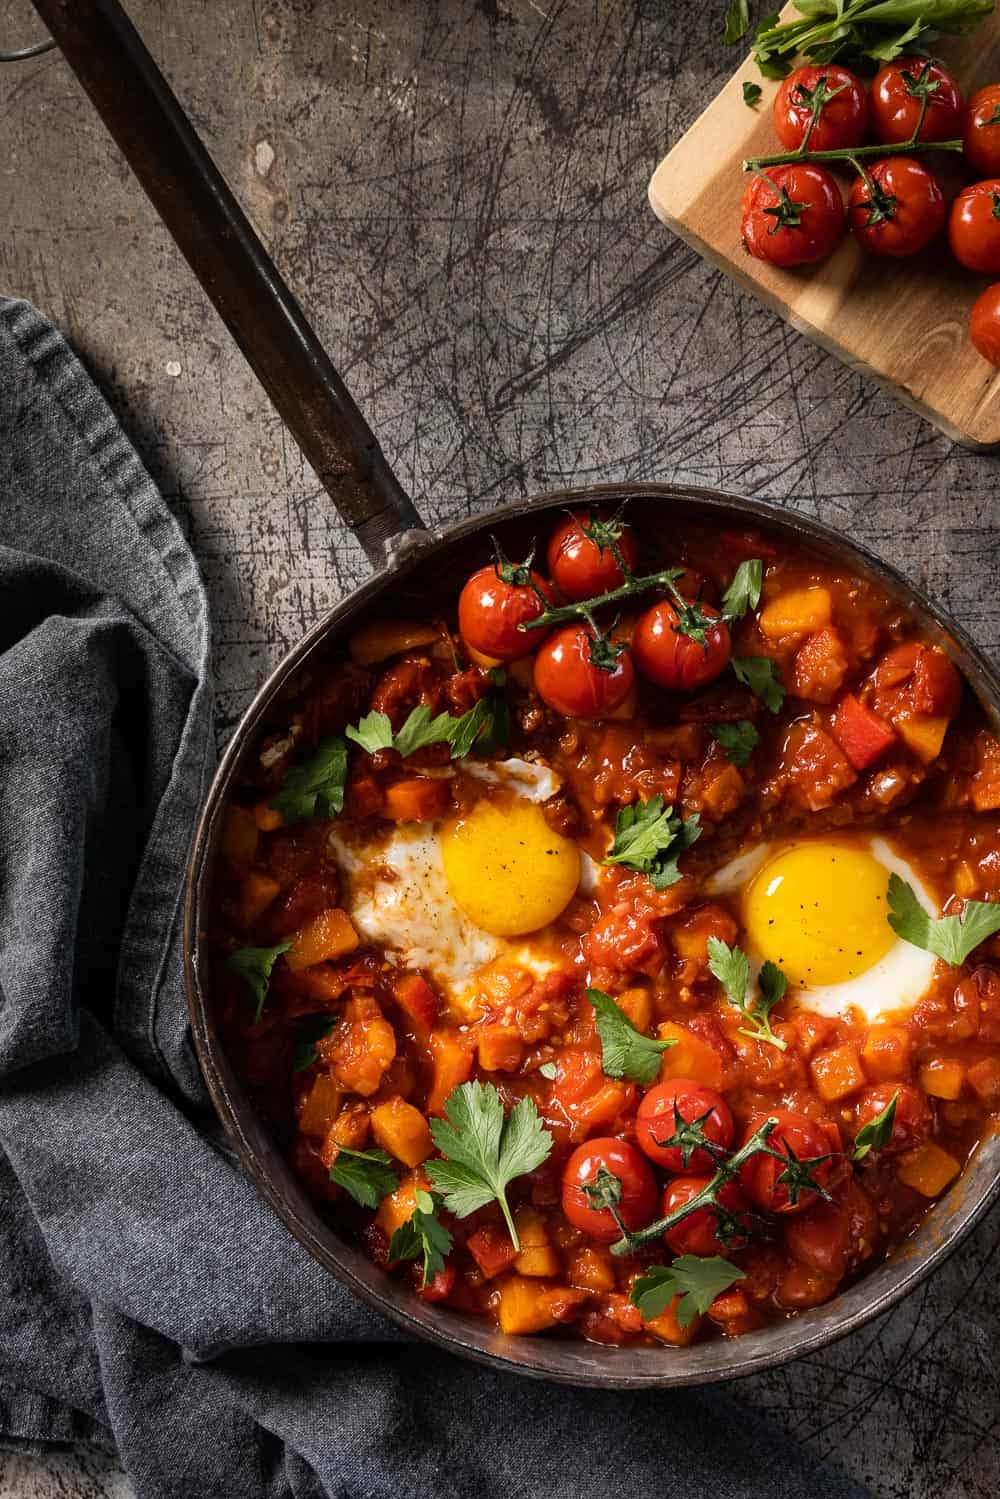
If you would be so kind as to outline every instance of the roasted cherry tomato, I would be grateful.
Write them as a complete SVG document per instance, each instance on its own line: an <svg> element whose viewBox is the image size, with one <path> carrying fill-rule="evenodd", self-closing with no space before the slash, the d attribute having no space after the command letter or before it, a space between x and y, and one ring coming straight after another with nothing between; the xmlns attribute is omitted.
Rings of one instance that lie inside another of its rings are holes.
<svg viewBox="0 0 1000 1499"><path fill-rule="evenodd" d="M534 661L534 685L541 699L556 712L572 718L600 719L621 706L634 686L635 674L630 653L627 648L620 651L609 639L595 637L589 626L582 624L571 624L559 630L542 645ZM594 663L596 659L607 661L606 667Z"/></svg>
<svg viewBox="0 0 1000 1499"><path fill-rule="evenodd" d="M745 248L750 255L783 267L819 262L826 258L841 240L845 231L844 207L839 187L829 172L809 162L774 166L764 175L752 177L743 198L741 232Z"/></svg>
<svg viewBox="0 0 1000 1499"><path fill-rule="evenodd" d="M974 93L965 112L963 134L963 153L968 164L973 170L987 176L1000 174L1000 83L988 85Z"/></svg>
<svg viewBox="0 0 1000 1499"><path fill-rule="evenodd" d="M850 1258L861 1259L867 1257L875 1246L878 1227L877 1213L863 1188L851 1177L836 1192L834 1202L819 1201L806 1212L786 1219L784 1234L786 1245L796 1260L814 1270L839 1282L845 1274Z"/></svg>
<svg viewBox="0 0 1000 1499"><path fill-rule="evenodd" d="M553 582L567 597L574 600L589 599L619 587L625 579L617 557L634 573L638 555L638 546L632 528L613 516L595 510L572 512L555 530L550 540L547 555L548 569Z"/></svg>
<svg viewBox="0 0 1000 1499"><path fill-rule="evenodd" d="M545 637L544 627L524 632L517 627L538 617L551 600L548 586L542 576L526 567L505 562L481 568L466 583L459 598L458 613L459 629L464 642L481 656L497 661L512 661L533 652Z"/></svg>
<svg viewBox="0 0 1000 1499"><path fill-rule="evenodd" d="M649 1159L674 1174L696 1174L715 1170L719 1154L729 1148L734 1135L734 1124L730 1109L721 1094L691 1079L680 1078L656 1085L646 1092L638 1108L636 1122L636 1142ZM702 1135L709 1145L719 1148L717 1153L697 1144ZM665 1143L674 1139L676 1144Z"/></svg>
<svg viewBox="0 0 1000 1499"><path fill-rule="evenodd" d="M782 83L773 103L773 123L779 139L788 150L796 150L803 142L814 111L818 107L816 121L809 135L809 150L843 149L858 146L864 141L868 123L868 102L864 87L856 75L835 63L823 66L807 65L796 68Z"/></svg>
<svg viewBox="0 0 1000 1499"><path fill-rule="evenodd" d="M679 629L679 614L674 605L665 600L654 605L639 617L633 637L632 651L636 667L646 678L667 689L688 692L717 678L729 663L731 645L728 626L721 620L707 629L704 645ZM718 619L718 611L706 604L699 604L699 609L710 618Z"/></svg>
<svg viewBox="0 0 1000 1499"><path fill-rule="evenodd" d="M941 65L919 57L902 57L884 65L872 81L869 106L873 133L878 141L889 144L903 143L912 139L920 118L923 98L926 91L927 106L918 138L923 141L937 141L960 138L963 132L964 99L957 82Z"/></svg>
<svg viewBox="0 0 1000 1499"><path fill-rule="evenodd" d="M789 1110L777 1109L752 1120L747 1130L747 1139L771 1116L779 1121L767 1140L769 1147L787 1158L788 1165L764 1152L757 1152L747 1160L740 1172L740 1182L750 1199L763 1210L774 1213L789 1214L805 1211L821 1198L815 1187L825 1188L834 1169L835 1159L831 1152L831 1143L822 1125L803 1114Z"/></svg>
<svg viewBox="0 0 1000 1499"><path fill-rule="evenodd" d="M912 1084L886 1082L869 1087L861 1094L855 1107L855 1133L871 1122L888 1107L893 1097L898 1095L890 1138L882 1150L891 1154L914 1148L926 1140L932 1121L931 1108L924 1094Z"/></svg>
<svg viewBox="0 0 1000 1499"><path fill-rule="evenodd" d="M936 179L914 159L909 157L892 157L875 163L854 181L848 200L848 220L856 240L871 253L898 258L916 254L926 246L942 228L947 213L944 198Z"/></svg>
<svg viewBox="0 0 1000 1499"><path fill-rule="evenodd" d="M995 366L1000 366L1000 282L988 286L976 300L970 312L969 323L969 332L972 343L981 356Z"/></svg>
<svg viewBox="0 0 1000 1499"><path fill-rule="evenodd" d="M700 1208L664 1232L663 1239L676 1255L692 1254L706 1257L726 1254L746 1244L750 1226L747 1199L738 1182L730 1181L721 1188L718 1195L722 1216L710 1207ZM666 1217L685 1205L712 1181L711 1175L679 1177L670 1182L664 1192L661 1208L662 1217Z"/></svg>
<svg viewBox="0 0 1000 1499"><path fill-rule="evenodd" d="M953 201L948 217L948 235L951 251L959 262L973 271L985 273L1000 273L1000 178L991 178L965 187Z"/></svg>
<svg viewBox="0 0 1000 1499"><path fill-rule="evenodd" d="M643 1156L634 1146L615 1137L591 1139L575 1150L564 1168L562 1180L562 1207L566 1216L574 1226L600 1242L611 1243L621 1237L621 1230L609 1206L601 1203L611 1203L627 1228L634 1231L646 1226L655 1216L658 1192L652 1170Z"/></svg>

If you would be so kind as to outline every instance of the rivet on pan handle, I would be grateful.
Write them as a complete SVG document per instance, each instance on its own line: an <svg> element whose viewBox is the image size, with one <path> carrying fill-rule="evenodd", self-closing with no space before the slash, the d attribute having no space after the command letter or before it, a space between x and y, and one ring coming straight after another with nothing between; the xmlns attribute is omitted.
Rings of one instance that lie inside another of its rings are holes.
<svg viewBox="0 0 1000 1499"><path fill-rule="evenodd" d="M374 436L292 294L117 0L32 0L35 7L166 226L342 516L376 566L383 564L387 541L401 531L422 528L422 521L392 472Z"/></svg>

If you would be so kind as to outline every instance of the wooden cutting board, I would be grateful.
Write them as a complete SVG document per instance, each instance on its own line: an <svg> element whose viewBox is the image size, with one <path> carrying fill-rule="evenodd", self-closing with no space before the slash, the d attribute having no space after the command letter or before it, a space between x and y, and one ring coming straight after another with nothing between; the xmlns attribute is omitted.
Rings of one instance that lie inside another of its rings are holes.
<svg viewBox="0 0 1000 1499"><path fill-rule="evenodd" d="M658 167L649 184L650 205L667 226L792 325L855 368L873 378L956 441L981 449L1000 445L1000 373L979 356L967 338L967 314L978 293L994 278L976 276L950 259L944 238L913 260L891 261L864 254L848 236L831 258L817 266L783 271L746 255L740 239L740 206L747 179L741 168L742 159L781 150L771 122L771 104L780 84L762 78L749 58ZM1000 9L968 37L942 41L934 50L953 68L967 95L987 82L1000 80ZM748 108L741 97L743 80L759 83L764 93L755 109ZM963 181L962 169L946 157L945 161L949 197ZM788 4L784 17L798 14Z"/></svg>

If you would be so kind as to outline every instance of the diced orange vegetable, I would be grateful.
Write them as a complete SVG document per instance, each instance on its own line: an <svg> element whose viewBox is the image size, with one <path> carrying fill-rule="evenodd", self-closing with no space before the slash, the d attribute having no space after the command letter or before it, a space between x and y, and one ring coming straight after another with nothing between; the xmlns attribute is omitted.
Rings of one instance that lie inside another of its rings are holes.
<svg viewBox="0 0 1000 1499"><path fill-rule="evenodd" d="M568 1279L571 1285L595 1291L604 1292L613 1291L616 1283L612 1260L609 1251L590 1246L584 1246L574 1254L569 1266Z"/></svg>
<svg viewBox="0 0 1000 1499"><path fill-rule="evenodd" d="M231 803L225 810L220 842L221 851L225 858L236 865L244 866L252 863L256 855L259 837L259 832L252 810Z"/></svg>
<svg viewBox="0 0 1000 1499"><path fill-rule="evenodd" d="M300 1106L298 1122L300 1131L304 1134L325 1139L339 1113L345 1091L336 1080L327 1073L317 1073L309 1092Z"/></svg>
<svg viewBox="0 0 1000 1499"><path fill-rule="evenodd" d="M379 618L359 627L350 637L349 648L352 659L358 664L364 666L372 665L404 652L435 643L440 637L439 632L432 627L408 620L389 618Z"/></svg>
<svg viewBox="0 0 1000 1499"><path fill-rule="evenodd" d="M722 1086L722 1059L719 1052L701 1037L696 1035L684 1026L669 1021L658 1026L658 1038L671 1040L676 1043L663 1053L659 1077L661 1082L676 1078L689 1078L717 1090Z"/></svg>
<svg viewBox="0 0 1000 1499"><path fill-rule="evenodd" d="M525 1335L543 1331L557 1323L559 1289L539 1280L514 1274L503 1282L500 1292L498 1314L501 1331L509 1335Z"/></svg>
<svg viewBox="0 0 1000 1499"><path fill-rule="evenodd" d="M276 897L280 889L279 882L270 876L256 871L251 871L243 877L240 886L240 918L244 927L250 927L267 908Z"/></svg>
<svg viewBox="0 0 1000 1499"><path fill-rule="evenodd" d="M651 991L648 987L637 985L624 990L615 997L615 1001L619 1008L637 1029L644 1033L649 1029L653 1016L653 1004Z"/></svg>
<svg viewBox="0 0 1000 1499"><path fill-rule="evenodd" d="M514 1216L521 1248L514 1262L514 1267L519 1274L531 1277L554 1277L558 1275L561 1267L558 1253L550 1241L543 1216L536 1209L528 1205L523 1205L516 1209Z"/></svg>
<svg viewBox="0 0 1000 1499"><path fill-rule="evenodd" d="M782 753L781 766L797 799L810 811L820 811L830 806L846 788L856 782L857 776L845 754L832 736L812 723L800 721L792 725L786 737Z"/></svg>
<svg viewBox="0 0 1000 1499"><path fill-rule="evenodd" d="M811 1060L810 1070L814 1084L821 1098L828 1102L836 1101L848 1095L864 1085L866 1079L859 1055L854 1045L847 1043L840 1046L818 1052Z"/></svg>
<svg viewBox="0 0 1000 1499"><path fill-rule="evenodd" d="M793 637L810 634L830 624L832 617L832 598L828 589L820 587L788 590L769 602L761 611L759 618L759 628L767 640L773 643Z"/></svg>
<svg viewBox="0 0 1000 1499"><path fill-rule="evenodd" d="M340 1148L345 1147L352 1150L362 1150L367 1143L370 1132L370 1119L365 1107L356 1103L352 1103L343 1107L326 1135L320 1154L324 1165L328 1168L336 1161Z"/></svg>
<svg viewBox="0 0 1000 1499"><path fill-rule="evenodd" d="M929 1142L901 1155L897 1169L897 1177L901 1182L927 1197L936 1197L960 1172L960 1163L934 1142Z"/></svg>
<svg viewBox="0 0 1000 1499"><path fill-rule="evenodd" d="M878 1081L901 1079L909 1075L911 1064L912 1040L910 1031L904 1027L887 1024L875 1024L869 1030L861 1054L865 1071L871 1080Z"/></svg>
<svg viewBox="0 0 1000 1499"><path fill-rule="evenodd" d="M793 1023L797 1037L798 1049L806 1060L819 1048L825 1043L834 1028L834 1022L828 1018L804 1010L794 1017Z"/></svg>
<svg viewBox="0 0 1000 1499"><path fill-rule="evenodd" d="M397 781L385 791L385 816L398 822L417 822L434 820L442 816L451 801L451 790L447 780L415 777Z"/></svg>
<svg viewBox="0 0 1000 1499"><path fill-rule="evenodd" d="M1000 743L994 735L981 731L976 736L977 770L971 778L969 788L973 807L978 811L994 811L1000 809Z"/></svg>
<svg viewBox="0 0 1000 1499"><path fill-rule="evenodd" d="M991 1107L995 1107L1000 1101L1000 1057L988 1057L970 1066L967 1073L969 1084L980 1098Z"/></svg>
<svg viewBox="0 0 1000 1499"><path fill-rule="evenodd" d="M415 1034L421 1036L428 1034L438 1016L438 999L434 991L420 974L406 974L396 980L393 987L393 994L397 1005L410 1022Z"/></svg>
<svg viewBox="0 0 1000 1499"><path fill-rule="evenodd" d="M644 1328L663 1341L674 1346L686 1346L692 1342L697 1335L703 1318L696 1315L688 1326L682 1328L677 1319L676 1311L680 1298L676 1295L660 1316L650 1319L643 1318Z"/></svg>
<svg viewBox="0 0 1000 1499"><path fill-rule="evenodd" d="M395 1031L372 996L359 992L350 999L344 1007L339 1025L315 1044L323 1061L329 1064L335 1076L344 1088L363 1097L370 1097L379 1090L384 1075L396 1057L396 1040Z"/></svg>
<svg viewBox="0 0 1000 1499"><path fill-rule="evenodd" d="M256 803L253 810L255 822L258 829L263 832L271 832L282 826L283 819L281 813L270 805L264 799Z"/></svg>
<svg viewBox="0 0 1000 1499"><path fill-rule="evenodd" d="M808 637L799 648L794 658L792 675L794 694L808 701L824 704L831 702L842 686L849 668L849 661L843 639L835 628L827 627Z"/></svg>
<svg viewBox="0 0 1000 1499"><path fill-rule="evenodd" d="M933 1058L922 1066L919 1073L920 1086L928 1096L950 1101L958 1099L964 1086L966 1071L964 1064L956 1059L940 1058Z"/></svg>
<svg viewBox="0 0 1000 1499"><path fill-rule="evenodd" d="M738 930L736 921L724 907L709 903L683 913L670 927L670 941L675 953L683 965L680 976L682 982L691 983L706 973L708 968L708 939L713 936L730 945L736 941Z"/></svg>
<svg viewBox="0 0 1000 1499"><path fill-rule="evenodd" d="M867 770L898 741L893 728L852 694L848 693L841 698L832 719L832 733L855 770Z"/></svg>
<svg viewBox="0 0 1000 1499"><path fill-rule="evenodd" d="M720 767L719 773L705 784L701 793L701 801L704 809L712 818L719 819L729 815L741 804L746 790L746 783L738 768L730 763Z"/></svg>
<svg viewBox="0 0 1000 1499"><path fill-rule="evenodd" d="M965 899L975 897L980 887L979 877L975 869L968 860L962 860L955 868L953 879L953 888L955 894Z"/></svg>
<svg viewBox="0 0 1000 1499"><path fill-rule="evenodd" d="M390 1241L396 1230L411 1219L416 1208L416 1192L422 1181L414 1174L403 1179L397 1189L382 1199L376 1213L375 1222Z"/></svg>
<svg viewBox="0 0 1000 1499"><path fill-rule="evenodd" d="M286 955L287 966L293 973L323 962L337 959L355 950L360 944L360 938L346 912L339 907L331 907L323 911L297 933L291 948Z"/></svg>
<svg viewBox="0 0 1000 1499"><path fill-rule="evenodd" d="M472 1071L474 1058L470 1043L462 1036L449 1030L439 1030L432 1033L429 1039L429 1046L432 1062L432 1081L427 1101L427 1113L434 1115L443 1115L445 1102L454 1089L469 1079Z"/></svg>
<svg viewBox="0 0 1000 1499"><path fill-rule="evenodd" d="M950 720L947 716L917 716L906 718L897 718L895 722L896 731L913 754L925 764L932 762L940 753Z"/></svg>
<svg viewBox="0 0 1000 1499"><path fill-rule="evenodd" d="M715 1298L708 1310L708 1317L729 1337L739 1336L762 1325L761 1314L742 1288L732 1287Z"/></svg>
<svg viewBox="0 0 1000 1499"><path fill-rule="evenodd" d="M371 1115L371 1128L378 1145L408 1166L415 1167L433 1153L434 1146L427 1120L417 1108L398 1096L394 1096L373 1109Z"/></svg>
<svg viewBox="0 0 1000 1499"><path fill-rule="evenodd" d="M593 1132L602 1126L611 1125L626 1111L629 1098L634 1092L634 1087L630 1084L609 1079L574 1104L571 1112L577 1126L574 1138Z"/></svg>
<svg viewBox="0 0 1000 1499"><path fill-rule="evenodd" d="M517 1253L506 1226L488 1224L472 1233L467 1241L467 1248L484 1276L490 1280L512 1266Z"/></svg>
<svg viewBox="0 0 1000 1499"><path fill-rule="evenodd" d="M524 1058L525 1046L518 1029L495 1022L490 1022L480 1027L477 1034L479 1066L486 1072L501 1071L513 1072L519 1068Z"/></svg>

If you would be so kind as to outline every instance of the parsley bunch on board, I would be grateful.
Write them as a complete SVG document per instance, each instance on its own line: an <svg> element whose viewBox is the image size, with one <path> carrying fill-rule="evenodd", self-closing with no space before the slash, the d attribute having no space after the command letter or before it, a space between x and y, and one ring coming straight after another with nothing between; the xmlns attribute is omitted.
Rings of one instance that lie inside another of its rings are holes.
<svg viewBox="0 0 1000 1499"><path fill-rule="evenodd" d="M778 11L766 15L759 23L753 45L754 58L765 77L780 78L787 75L799 55L816 64L848 60L868 71L905 53L920 52L943 34L959 34L972 30L993 12L993 0L794 0L801 18L782 22ZM723 39L728 46L740 42L750 28L749 0L731 0L725 16Z"/></svg>

